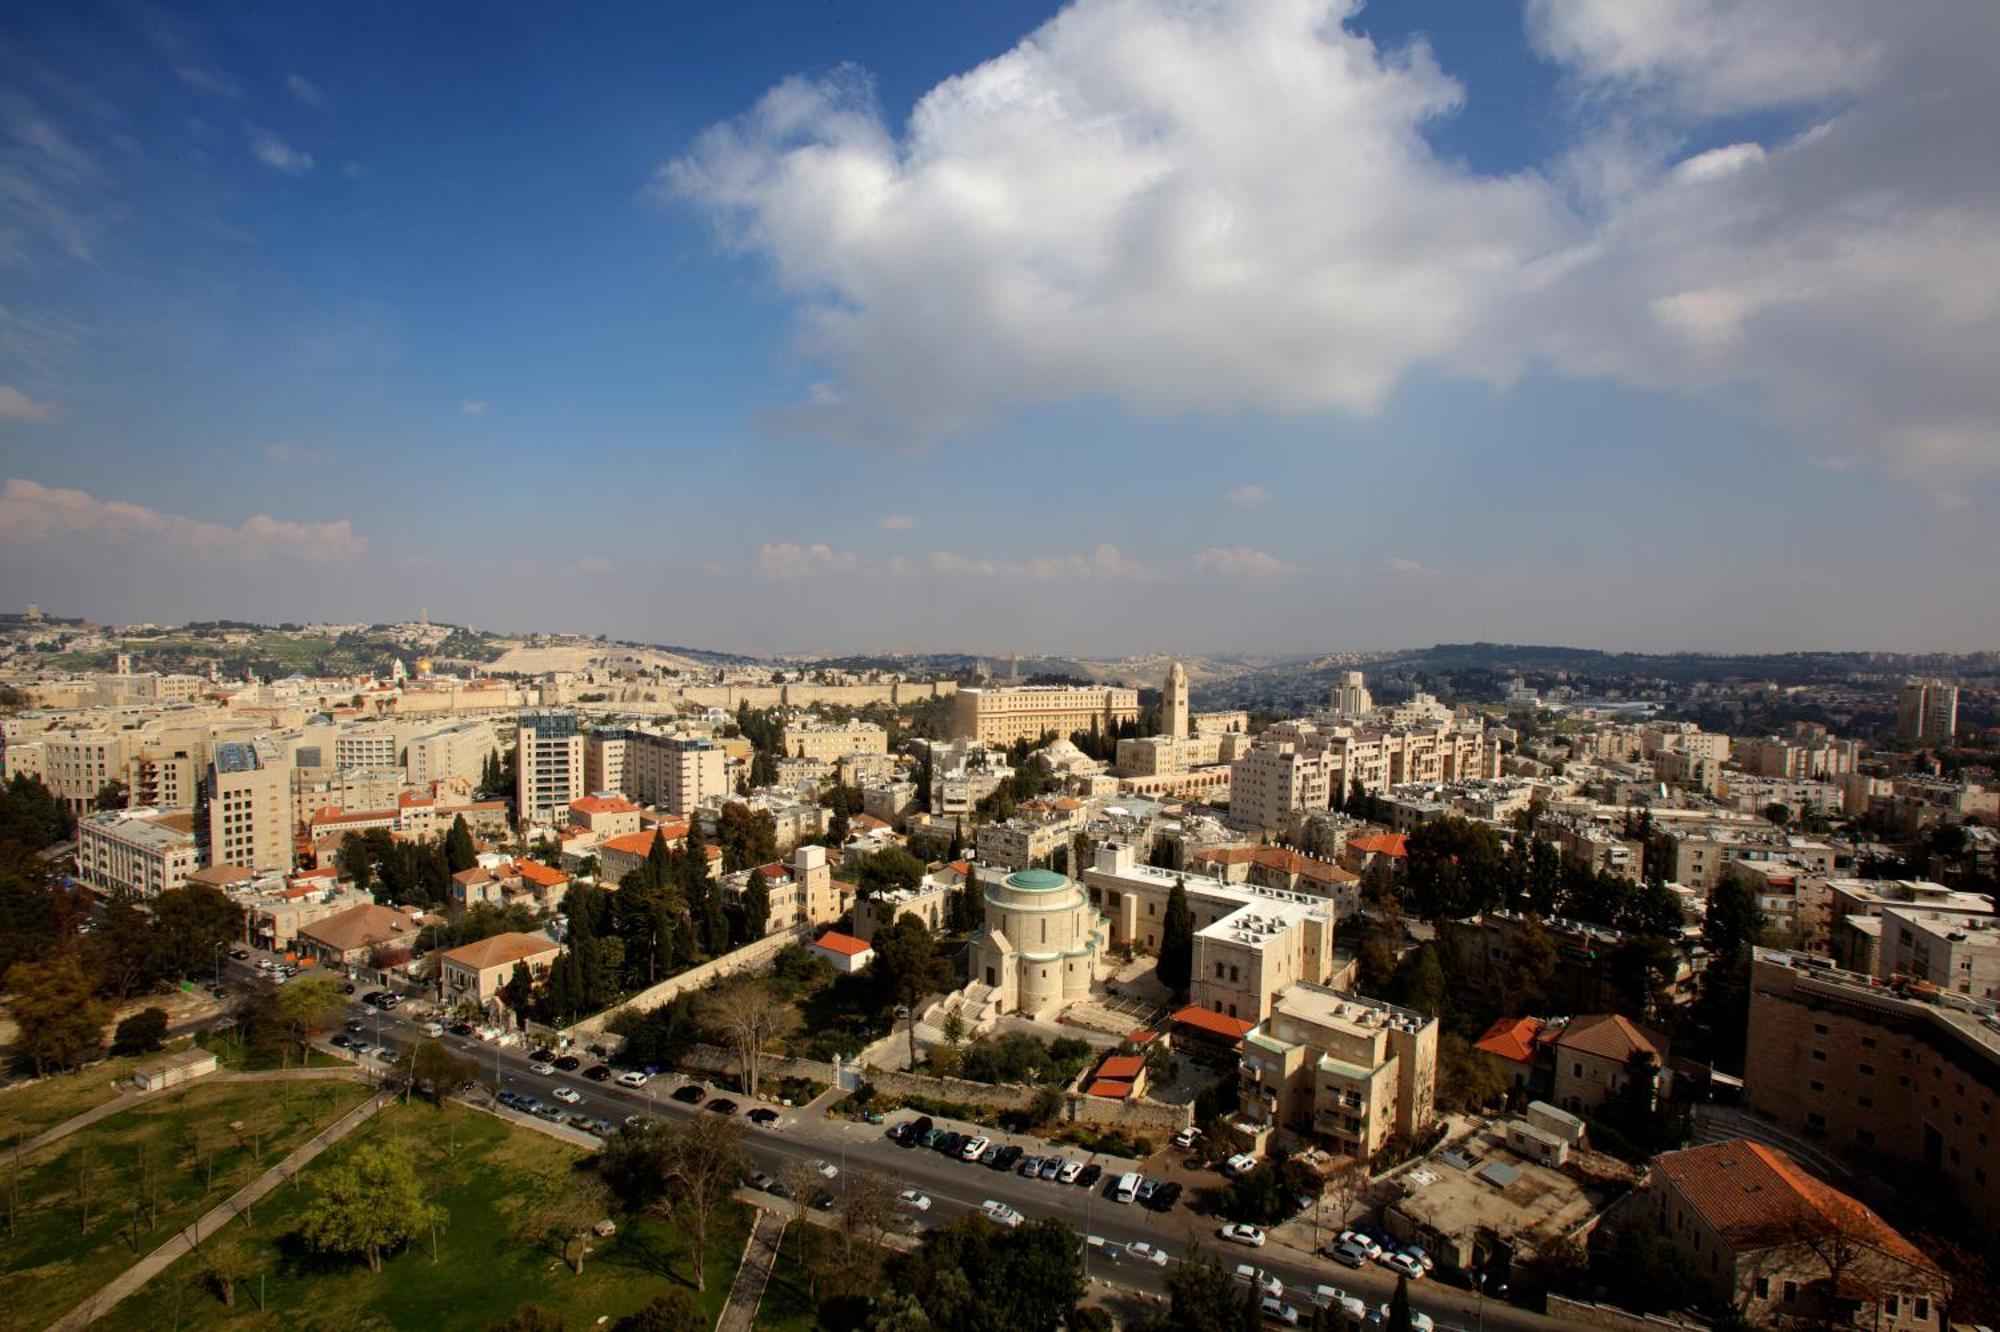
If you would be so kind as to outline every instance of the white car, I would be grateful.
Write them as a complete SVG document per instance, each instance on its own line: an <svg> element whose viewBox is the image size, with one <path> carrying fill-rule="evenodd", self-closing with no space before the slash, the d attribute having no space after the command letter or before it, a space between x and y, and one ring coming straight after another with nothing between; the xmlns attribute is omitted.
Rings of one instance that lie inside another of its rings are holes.
<svg viewBox="0 0 2000 1332"><path fill-rule="evenodd" d="M1371 1261L1379 1258L1382 1252L1382 1247L1373 1237L1363 1232L1349 1229L1342 1231L1335 1242L1339 1244L1349 1244L1363 1252Z"/></svg>
<svg viewBox="0 0 2000 1332"><path fill-rule="evenodd" d="M1138 1242L1126 1246L1125 1252L1131 1256L1161 1266L1166 1265L1170 1258L1164 1250L1145 1242Z"/></svg>
<svg viewBox="0 0 2000 1332"><path fill-rule="evenodd" d="M565 1086L554 1088L552 1094L554 1098L564 1103L573 1105L581 1102L583 1098L575 1089Z"/></svg>
<svg viewBox="0 0 2000 1332"><path fill-rule="evenodd" d="M1340 1287L1322 1284L1316 1287L1313 1299L1318 1308L1338 1309L1347 1320L1356 1324L1365 1321L1368 1310L1363 1302Z"/></svg>
<svg viewBox="0 0 2000 1332"><path fill-rule="evenodd" d="M1294 1307L1284 1304L1281 1299L1271 1296L1265 1296L1260 1303L1260 1313L1267 1319L1273 1320L1287 1326L1297 1326L1299 1322L1299 1314Z"/></svg>
<svg viewBox="0 0 2000 1332"><path fill-rule="evenodd" d="M617 1084L622 1087L631 1088L643 1087L649 1079L646 1073L636 1070L632 1070L620 1074L616 1080Z"/></svg>
<svg viewBox="0 0 2000 1332"><path fill-rule="evenodd" d="M1243 1223L1229 1223L1220 1227L1217 1233L1223 1240L1253 1247L1262 1247L1266 1241L1266 1234L1258 1227Z"/></svg>
<svg viewBox="0 0 2000 1332"><path fill-rule="evenodd" d="M1239 1264L1235 1271L1236 1278L1246 1283L1256 1286L1262 1295L1281 1299L1285 1291L1283 1283L1277 1276L1264 1272L1250 1264Z"/></svg>
<svg viewBox="0 0 2000 1332"><path fill-rule="evenodd" d="M917 1211L928 1211L932 1205L931 1199L920 1191L913 1189L904 1189L898 1195L899 1204Z"/></svg>
<svg viewBox="0 0 2000 1332"><path fill-rule="evenodd" d="M1188 1127L1177 1133L1172 1140L1172 1145L1178 1148L1190 1148L1201 1136L1201 1131L1194 1127Z"/></svg>
<svg viewBox="0 0 2000 1332"><path fill-rule="evenodd" d="M1435 1332L1435 1322L1429 1315L1414 1309L1410 1309L1410 1325L1413 1332ZM1391 1306L1385 1302L1369 1315L1368 1321L1373 1324L1386 1326L1390 1319Z"/></svg>
<svg viewBox="0 0 2000 1332"><path fill-rule="evenodd" d="M958 1154L960 1159L964 1161L977 1161L981 1156L991 1145L990 1139L982 1136L972 1138L963 1144Z"/></svg>
<svg viewBox="0 0 2000 1332"><path fill-rule="evenodd" d="M1224 1164L1224 1171L1233 1176L1240 1176L1246 1174L1255 1169L1258 1163L1257 1158L1248 1154L1240 1153L1230 1157Z"/></svg>
<svg viewBox="0 0 2000 1332"><path fill-rule="evenodd" d="M815 1159L814 1166L819 1174L828 1179L836 1178L839 1173L838 1167L822 1159Z"/></svg>
<svg viewBox="0 0 2000 1332"><path fill-rule="evenodd" d="M1057 1177L1060 1183L1073 1184L1081 1174L1084 1168L1083 1163L1078 1161L1066 1161L1059 1171Z"/></svg>
<svg viewBox="0 0 2000 1332"><path fill-rule="evenodd" d="M552 1064L542 1061L537 1061L529 1064L529 1071L537 1075L546 1076L552 1075L555 1071Z"/></svg>
<svg viewBox="0 0 2000 1332"><path fill-rule="evenodd" d="M1412 1280L1421 1279L1425 1274L1425 1270L1417 1259L1400 1252L1390 1252L1380 1256L1377 1260L1380 1265L1403 1276Z"/></svg>
<svg viewBox="0 0 2000 1332"><path fill-rule="evenodd" d="M989 1199L982 1202L982 1212L993 1223L1010 1228L1019 1227L1025 1218L1020 1212L997 1200Z"/></svg>

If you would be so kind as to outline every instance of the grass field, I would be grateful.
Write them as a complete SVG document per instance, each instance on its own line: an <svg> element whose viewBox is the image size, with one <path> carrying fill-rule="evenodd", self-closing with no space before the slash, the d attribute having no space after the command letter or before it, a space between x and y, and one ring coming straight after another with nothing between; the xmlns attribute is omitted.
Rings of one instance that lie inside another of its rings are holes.
<svg viewBox="0 0 2000 1332"><path fill-rule="evenodd" d="M770 1277L753 1323L756 1332L812 1332L818 1325L815 1302L809 1297L807 1275L798 1258L802 1227L795 1224L787 1227Z"/></svg>
<svg viewBox="0 0 2000 1332"><path fill-rule="evenodd" d="M116 1084L129 1076L132 1066L142 1060L131 1058L114 1058L76 1072L60 1074L0 1091L0 1148L33 1136L117 1096L120 1090Z"/></svg>
<svg viewBox="0 0 2000 1332"><path fill-rule="evenodd" d="M0 1198L13 1204L0 1279L0 1327L44 1327L110 1278L366 1097L369 1090L351 1082L329 1081L305 1083L200 1083L150 1096L20 1162L0 1157ZM139 1215L146 1177L153 1179L151 1215Z"/></svg>
<svg viewBox="0 0 2000 1332"><path fill-rule="evenodd" d="M551 1138L463 1107L414 1104L386 1110L314 1163L298 1182L267 1199L252 1228L233 1228L217 1242L249 1277L230 1310L201 1287L202 1260L183 1259L111 1311L98 1327L153 1332L164 1327L326 1329L481 1328L532 1302L558 1311L578 1332L634 1311L672 1283L691 1285L692 1267L686 1244L674 1228L655 1219L618 1217L619 1234L594 1243L581 1275L573 1274L541 1231L544 1208L565 1189L581 1153ZM292 1238L314 1174L364 1143L395 1137L416 1149L420 1171L450 1219L438 1235L435 1261L428 1240L386 1261L379 1275L359 1263L329 1263L304 1252ZM711 1223L706 1292L697 1297L710 1321L719 1315L747 1237L748 1212L734 1204ZM257 1304L260 1275L266 1309Z"/></svg>
<svg viewBox="0 0 2000 1332"><path fill-rule="evenodd" d="M205 1031L195 1036L194 1043L216 1053L220 1066L233 1071L264 1071L305 1067L317 1068L342 1066L349 1063L317 1049L309 1049L305 1060L301 1060L294 1051L282 1052L266 1048L249 1046L229 1032Z"/></svg>

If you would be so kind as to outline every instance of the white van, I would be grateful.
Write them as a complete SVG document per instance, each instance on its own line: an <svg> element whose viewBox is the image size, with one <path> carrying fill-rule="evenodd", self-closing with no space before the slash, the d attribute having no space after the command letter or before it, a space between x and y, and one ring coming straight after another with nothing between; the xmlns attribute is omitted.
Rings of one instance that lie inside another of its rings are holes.
<svg viewBox="0 0 2000 1332"><path fill-rule="evenodd" d="M1123 1204L1133 1203L1144 1178L1139 1172L1126 1172L1119 1177L1113 1191L1113 1201Z"/></svg>
<svg viewBox="0 0 2000 1332"><path fill-rule="evenodd" d="M1368 1310L1363 1301L1337 1286L1323 1284L1316 1287L1313 1302L1322 1309L1338 1309L1348 1321L1358 1325L1367 1319Z"/></svg>
<svg viewBox="0 0 2000 1332"><path fill-rule="evenodd" d="M436 1021L431 1021L424 1024L423 1031L427 1037L436 1038L443 1036L445 1029L441 1023Z"/></svg>

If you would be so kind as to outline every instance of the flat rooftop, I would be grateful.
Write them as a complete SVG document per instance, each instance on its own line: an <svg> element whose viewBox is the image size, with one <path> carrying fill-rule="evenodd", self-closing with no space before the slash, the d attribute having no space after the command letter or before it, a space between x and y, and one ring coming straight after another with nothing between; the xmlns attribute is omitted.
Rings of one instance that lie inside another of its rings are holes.
<svg viewBox="0 0 2000 1332"><path fill-rule="evenodd" d="M1282 1018L1365 1034L1386 1028L1417 1032L1434 1020L1426 1015L1391 1004L1301 981L1288 986L1275 997L1271 1017L1266 1026Z"/></svg>

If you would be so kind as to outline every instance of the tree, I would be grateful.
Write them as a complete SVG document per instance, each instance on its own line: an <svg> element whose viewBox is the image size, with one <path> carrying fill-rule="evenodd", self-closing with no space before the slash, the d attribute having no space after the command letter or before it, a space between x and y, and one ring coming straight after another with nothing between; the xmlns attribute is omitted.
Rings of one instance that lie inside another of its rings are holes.
<svg viewBox="0 0 2000 1332"><path fill-rule="evenodd" d="M706 1332L711 1323L700 1312L691 1294L684 1288L675 1286L656 1296L639 1310L620 1319L612 1325L612 1332Z"/></svg>
<svg viewBox="0 0 2000 1332"><path fill-rule="evenodd" d="M1437 1101L1454 1109L1470 1112L1483 1110L1504 1099L1507 1091L1507 1077L1493 1060L1473 1049L1464 1036L1449 1031L1439 1040Z"/></svg>
<svg viewBox="0 0 2000 1332"><path fill-rule="evenodd" d="M910 1065L916 1064L914 1026L916 1009L926 994L949 985L949 964L936 957L935 940L926 924L913 915L899 915L888 928L878 931L872 943L876 955L868 970L881 1002L886 1006L900 1006L908 1009Z"/></svg>
<svg viewBox="0 0 2000 1332"><path fill-rule="evenodd" d="M1166 1275L1165 1283L1170 1303L1166 1326L1173 1329L1222 1329L1240 1321L1241 1287L1206 1250L1184 1262L1171 1265Z"/></svg>
<svg viewBox="0 0 2000 1332"><path fill-rule="evenodd" d="M768 1044L791 1033L797 1026L796 1009L780 1003L762 981L741 978L711 992L705 1011L708 1020L724 1032L737 1054L744 1092L753 1097L758 1095L763 1055Z"/></svg>
<svg viewBox="0 0 2000 1332"><path fill-rule="evenodd" d="M1787 805L1779 802L1773 802L1765 805L1761 812L1766 820L1781 827L1787 826L1791 823L1793 816L1792 812Z"/></svg>
<svg viewBox="0 0 2000 1332"><path fill-rule="evenodd" d="M872 898L895 892L914 890L920 883L926 871L926 865L900 846L888 846L862 858L852 872L858 898Z"/></svg>
<svg viewBox="0 0 2000 1332"><path fill-rule="evenodd" d="M534 1001L535 993L534 977L525 962L517 961L508 979L498 992L498 996L504 1005L519 1017L525 1018Z"/></svg>
<svg viewBox="0 0 2000 1332"><path fill-rule="evenodd" d="M1422 824L1408 836L1405 875L1412 908L1419 915L1433 922L1462 918L1500 904L1505 876L1499 836L1491 827L1457 817L1446 817Z"/></svg>
<svg viewBox="0 0 2000 1332"><path fill-rule="evenodd" d="M542 1204L534 1219L546 1228L549 1238L555 1242L560 1258L577 1275L581 1275L596 1225L606 1217L610 1191L601 1176L577 1170L569 1175L559 1196Z"/></svg>
<svg viewBox="0 0 2000 1332"><path fill-rule="evenodd" d="M745 1171L741 1124L735 1119L716 1115L702 1115L670 1136L663 1164L672 1209L681 1219L688 1238L696 1291L705 1290L705 1264L710 1221L716 1209L726 1202Z"/></svg>
<svg viewBox="0 0 2000 1332"><path fill-rule="evenodd" d="M462 814L456 816L444 840L444 852L447 872L454 874L477 867L477 851L469 828Z"/></svg>
<svg viewBox="0 0 2000 1332"><path fill-rule="evenodd" d="M488 1324L485 1332L565 1332L566 1323L560 1312L531 1303L523 1306L504 1319Z"/></svg>
<svg viewBox="0 0 2000 1332"><path fill-rule="evenodd" d="M767 934L771 902L768 883L760 868L753 868L745 888L742 899L745 942L753 942L763 938Z"/></svg>
<svg viewBox="0 0 2000 1332"><path fill-rule="evenodd" d="M477 1081L478 1067L473 1060L457 1053L437 1039L427 1039L405 1047L393 1065L391 1084L401 1089L406 1102L413 1091L439 1104L459 1090Z"/></svg>
<svg viewBox="0 0 2000 1332"><path fill-rule="evenodd" d="M14 1051L32 1063L38 1076L53 1068L69 1068L101 1047L109 1009L91 994L91 988L75 956L65 953L40 962L16 962L5 975L6 988L13 994L8 1008L18 1030Z"/></svg>
<svg viewBox="0 0 2000 1332"><path fill-rule="evenodd" d="M716 843L723 850L725 871L732 871L772 861L777 854L775 817L768 811L755 810L739 801L724 804L717 818ZM767 785L769 780L759 781L753 775L753 785Z"/></svg>
<svg viewBox="0 0 2000 1332"><path fill-rule="evenodd" d="M169 1016L164 1008L148 1007L140 1012L124 1019L117 1024L111 1049L114 1055L137 1055L159 1050L164 1043L169 1023Z"/></svg>
<svg viewBox="0 0 2000 1332"><path fill-rule="evenodd" d="M393 1140L362 1145L347 1163L323 1169L301 1216L300 1237L308 1249L321 1254L365 1258L370 1271L380 1273L383 1257L410 1242L427 1229L446 1220L444 1210L429 1200L407 1147Z"/></svg>
<svg viewBox="0 0 2000 1332"><path fill-rule="evenodd" d="M1399 1275L1397 1285L1390 1303L1388 1317L1385 1324L1386 1332L1411 1332L1412 1328L1411 1310L1409 1300L1407 1276Z"/></svg>
<svg viewBox="0 0 2000 1332"><path fill-rule="evenodd" d="M113 779L103 784L94 797L93 804L97 812L124 809L129 805L129 789L126 783L121 780Z"/></svg>
<svg viewBox="0 0 2000 1332"><path fill-rule="evenodd" d="M345 1009L346 997L342 982L330 975L305 975L276 990L274 1016L282 1033L303 1058L310 1035L336 1018Z"/></svg>
<svg viewBox="0 0 2000 1332"><path fill-rule="evenodd" d="M158 960L153 919L131 892L115 892L104 904L94 930L82 943L85 969L95 977L95 988L101 993L118 999L152 985L158 978Z"/></svg>
<svg viewBox="0 0 2000 1332"><path fill-rule="evenodd" d="M1186 998L1192 978L1194 921L1184 881L1177 878L1168 896L1162 926L1156 974L1177 1001Z"/></svg>
<svg viewBox="0 0 2000 1332"><path fill-rule="evenodd" d="M167 975L185 977L202 973L215 965L219 950L242 936L245 910L212 885L192 883L160 893L152 904L155 952L159 970Z"/></svg>

